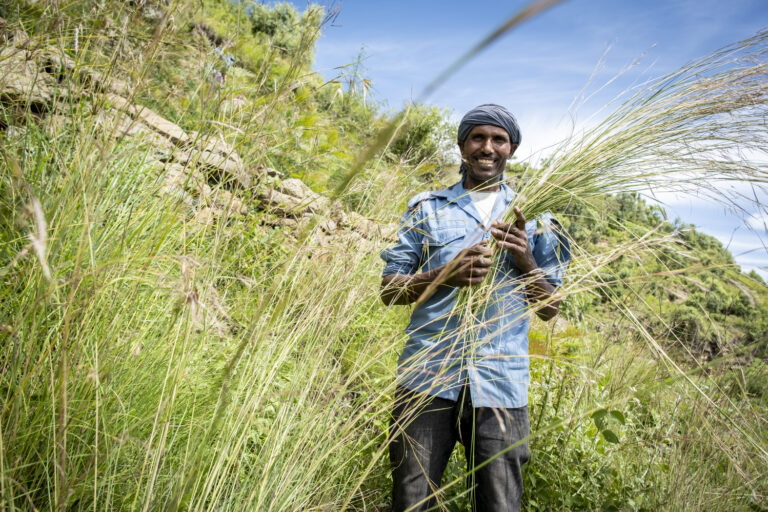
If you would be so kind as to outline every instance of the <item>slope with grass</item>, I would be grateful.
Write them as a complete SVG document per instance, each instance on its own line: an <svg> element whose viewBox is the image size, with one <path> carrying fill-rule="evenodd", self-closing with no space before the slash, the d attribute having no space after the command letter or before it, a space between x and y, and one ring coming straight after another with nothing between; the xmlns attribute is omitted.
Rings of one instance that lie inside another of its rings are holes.
<svg viewBox="0 0 768 512"><path fill-rule="evenodd" d="M444 114L420 105L401 118L383 111L366 96L367 83L353 64L330 83L311 72L312 47L327 13L207 1L175 4L72 2L62 5L19 1L2 4L1 104L2 174L0 181L0 338L4 347L0 361L0 498L5 509L387 510L389 498L386 437L396 361L409 311L379 305L379 250L387 245L408 195L449 180L444 146L452 135ZM533 510L752 510L766 507L766 350L767 288L739 271L718 243L683 226L671 225L634 195L603 196L558 210L577 250L563 313L555 323L535 323L531 334L533 459L526 472L527 506ZM443 498L448 509L466 509L461 461L451 460ZM401 124L343 189L356 157L393 118Z"/></svg>

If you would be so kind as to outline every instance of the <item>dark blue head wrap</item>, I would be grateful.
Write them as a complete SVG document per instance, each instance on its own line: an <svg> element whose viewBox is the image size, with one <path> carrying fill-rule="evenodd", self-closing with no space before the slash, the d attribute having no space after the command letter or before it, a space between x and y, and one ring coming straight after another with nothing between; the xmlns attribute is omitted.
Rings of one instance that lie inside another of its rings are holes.
<svg viewBox="0 0 768 512"><path fill-rule="evenodd" d="M517 122L514 116L504 107L494 104L483 104L471 110L464 115L459 125L457 138L458 142L463 142L475 126L482 125L491 125L499 127L505 130L508 134L512 144L519 144L521 140L520 130Z"/></svg>

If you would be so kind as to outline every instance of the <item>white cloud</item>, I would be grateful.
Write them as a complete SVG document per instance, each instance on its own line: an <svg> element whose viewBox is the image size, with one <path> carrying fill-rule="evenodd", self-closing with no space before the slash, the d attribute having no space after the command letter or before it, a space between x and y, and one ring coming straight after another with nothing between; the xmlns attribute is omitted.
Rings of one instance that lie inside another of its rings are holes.
<svg viewBox="0 0 768 512"><path fill-rule="evenodd" d="M758 212L749 217L746 222L749 227L758 231L768 232L768 212Z"/></svg>

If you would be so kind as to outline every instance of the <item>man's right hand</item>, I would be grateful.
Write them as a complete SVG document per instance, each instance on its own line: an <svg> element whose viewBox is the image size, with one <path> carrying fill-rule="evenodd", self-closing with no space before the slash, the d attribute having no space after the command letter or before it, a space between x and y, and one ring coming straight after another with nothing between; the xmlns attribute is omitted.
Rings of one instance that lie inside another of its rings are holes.
<svg viewBox="0 0 768 512"><path fill-rule="evenodd" d="M480 284L489 272L492 265L492 252L485 241L460 252L458 256L445 265L425 272L413 275L391 274L384 277L381 284L381 299L386 305L402 304L408 304L421 300L425 300L441 285L460 287L470 286Z"/></svg>
<svg viewBox="0 0 768 512"><path fill-rule="evenodd" d="M444 283L451 286L462 287L480 284L491 269L492 263L492 251L487 245L487 240L464 250L453 260L440 269L440 273L447 272L447 276Z"/></svg>

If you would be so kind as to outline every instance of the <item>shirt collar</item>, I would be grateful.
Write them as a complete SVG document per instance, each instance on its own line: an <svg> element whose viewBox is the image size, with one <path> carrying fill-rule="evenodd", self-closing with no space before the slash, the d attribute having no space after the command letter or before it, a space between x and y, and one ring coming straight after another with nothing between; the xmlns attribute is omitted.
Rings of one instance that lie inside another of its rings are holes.
<svg viewBox="0 0 768 512"><path fill-rule="evenodd" d="M481 225L483 224L481 216L475 207L468 190L463 187L463 176L460 181L447 189L441 191L444 195L445 199L456 204L469 215L472 217ZM504 200L501 205L505 211L515 197L515 193L509 186L502 182L500 186L501 190L500 198ZM496 205L493 214L494 219L502 213L496 211L500 202L497 197Z"/></svg>

